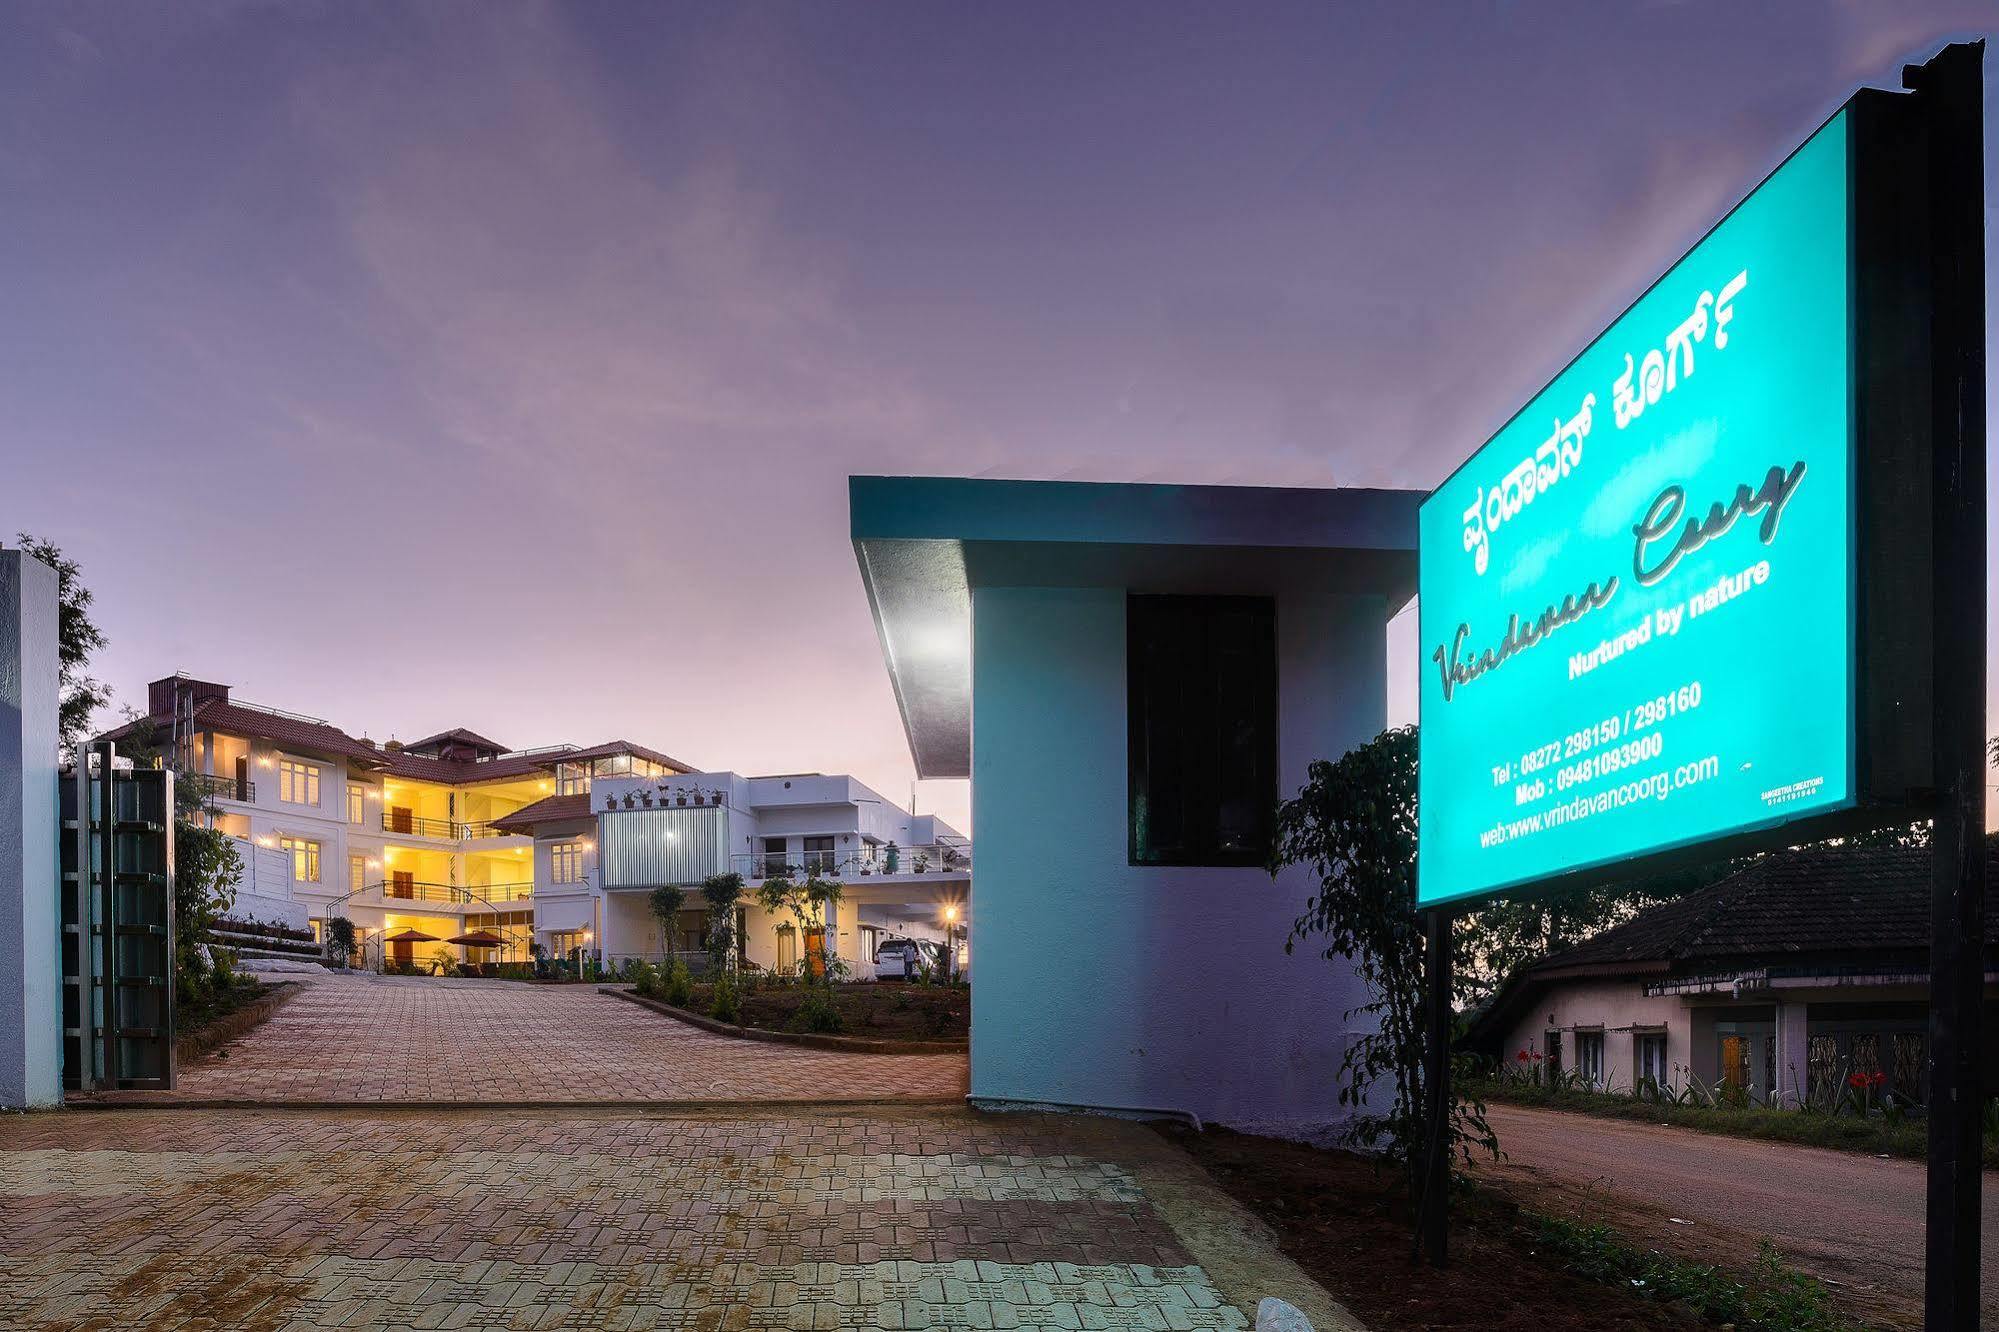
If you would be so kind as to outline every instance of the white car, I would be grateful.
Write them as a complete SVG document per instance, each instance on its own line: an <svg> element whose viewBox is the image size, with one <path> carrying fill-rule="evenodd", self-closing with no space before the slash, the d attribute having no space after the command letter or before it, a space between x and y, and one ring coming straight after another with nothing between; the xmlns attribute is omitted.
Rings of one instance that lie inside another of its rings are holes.
<svg viewBox="0 0 1999 1332"><path fill-rule="evenodd" d="M942 944L905 938L888 938L878 943L874 959L876 980L915 980L920 968L926 967L941 974L944 964L944 954Z"/></svg>

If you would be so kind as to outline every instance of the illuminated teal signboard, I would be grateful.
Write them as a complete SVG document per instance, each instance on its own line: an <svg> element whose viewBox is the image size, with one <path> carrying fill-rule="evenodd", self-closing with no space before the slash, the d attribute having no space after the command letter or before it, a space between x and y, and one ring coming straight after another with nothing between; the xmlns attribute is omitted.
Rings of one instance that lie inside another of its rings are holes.
<svg viewBox="0 0 1999 1332"><path fill-rule="evenodd" d="M1857 739L1855 246L1850 108L1831 119L1428 499L1421 511L1419 900L1428 904L1556 878L1851 806L1858 800Z"/></svg>

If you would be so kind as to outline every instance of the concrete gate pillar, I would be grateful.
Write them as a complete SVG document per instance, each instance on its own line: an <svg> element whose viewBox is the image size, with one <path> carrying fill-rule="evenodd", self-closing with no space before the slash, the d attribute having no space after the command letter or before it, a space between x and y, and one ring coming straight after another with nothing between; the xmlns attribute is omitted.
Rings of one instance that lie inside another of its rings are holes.
<svg viewBox="0 0 1999 1332"><path fill-rule="evenodd" d="M57 802L59 663L58 582L54 570L18 550L0 551L0 1107L54 1106L60 1103L61 1017Z"/></svg>

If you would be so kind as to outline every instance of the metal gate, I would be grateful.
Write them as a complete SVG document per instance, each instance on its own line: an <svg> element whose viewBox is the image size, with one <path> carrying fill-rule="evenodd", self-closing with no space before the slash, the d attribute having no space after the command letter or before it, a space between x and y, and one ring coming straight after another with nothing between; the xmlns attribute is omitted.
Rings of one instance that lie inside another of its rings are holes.
<svg viewBox="0 0 1999 1332"><path fill-rule="evenodd" d="M174 1023L173 772L165 769L119 769L113 744L98 741L61 780L60 804L62 863L63 1080L67 1090L171 1089L174 1078Z"/></svg>

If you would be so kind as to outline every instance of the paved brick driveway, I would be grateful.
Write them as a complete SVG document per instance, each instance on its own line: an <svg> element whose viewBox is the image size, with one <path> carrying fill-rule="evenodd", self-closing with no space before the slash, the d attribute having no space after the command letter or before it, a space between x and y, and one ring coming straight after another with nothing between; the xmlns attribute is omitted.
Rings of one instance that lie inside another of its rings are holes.
<svg viewBox="0 0 1999 1332"><path fill-rule="evenodd" d="M300 992L226 1053L182 1069L174 1099L368 1103L388 1101L636 1101L956 1098L965 1095L968 1069L962 1055L860 1055L746 1041L708 1033L584 986L321 973L298 982ZM160 1099L126 1092L108 1100Z"/></svg>
<svg viewBox="0 0 1999 1332"><path fill-rule="evenodd" d="M1098 1118L978 1114L960 1107L762 1111L150 1109L82 1111L0 1118L0 1328L95 1329L550 1328L1223 1328L1247 1326L1246 1305L1273 1291L1315 1305L1319 1296L1178 1150L1142 1127ZM1319 1327L1346 1325L1321 1304Z"/></svg>

